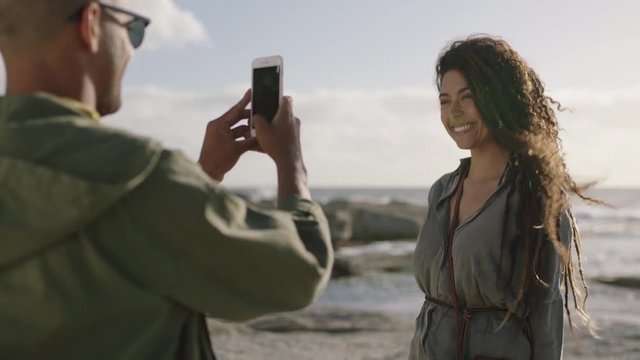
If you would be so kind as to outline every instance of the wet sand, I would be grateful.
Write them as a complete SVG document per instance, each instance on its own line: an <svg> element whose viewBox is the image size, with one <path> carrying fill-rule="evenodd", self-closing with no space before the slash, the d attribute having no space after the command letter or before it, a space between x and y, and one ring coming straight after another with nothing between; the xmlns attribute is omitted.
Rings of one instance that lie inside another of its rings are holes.
<svg viewBox="0 0 640 360"><path fill-rule="evenodd" d="M212 335L212 342L217 356L222 360L247 360L251 359L276 360L290 359L341 360L408 359L409 345L413 332L413 320L405 315L353 310L343 310L318 308L271 317L266 317L248 324L232 324L211 320L209 324ZM600 328L599 333L602 339L594 339L585 334L579 335L577 343L566 330L564 360L580 359L593 360L610 359L620 360L624 359L635 360L640 358L640 289L614 286L594 283L591 287L590 312Z"/></svg>

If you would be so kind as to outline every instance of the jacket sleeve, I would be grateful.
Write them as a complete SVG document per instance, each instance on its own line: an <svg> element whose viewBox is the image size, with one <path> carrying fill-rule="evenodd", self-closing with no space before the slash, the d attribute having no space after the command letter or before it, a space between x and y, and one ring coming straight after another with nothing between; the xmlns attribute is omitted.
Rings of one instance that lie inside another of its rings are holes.
<svg viewBox="0 0 640 360"><path fill-rule="evenodd" d="M530 311L527 320L530 330L530 337L532 349L532 360L553 360L562 358L564 319L564 303L560 288L560 282L563 275L563 268L560 256L548 240L544 239L541 247L539 275L549 286L533 285L528 298ZM573 238L568 212L564 212L561 218L560 227L561 239L565 246L569 247Z"/></svg>
<svg viewBox="0 0 640 360"><path fill-rule="evenodd" d="M312 201L290 198L282 208L269 210L252 205L218 186L197 165L178 153L165 152L158 167L148 179L130 194L125 202L126 220L130 227L126 235L134 235L127 246L128 267L135 278L151 290L186 306L214 317L230 320L246 320L266 313L298 309L309 305L327 285L333 262L333 253L327 221L320 206Z"/></svg>

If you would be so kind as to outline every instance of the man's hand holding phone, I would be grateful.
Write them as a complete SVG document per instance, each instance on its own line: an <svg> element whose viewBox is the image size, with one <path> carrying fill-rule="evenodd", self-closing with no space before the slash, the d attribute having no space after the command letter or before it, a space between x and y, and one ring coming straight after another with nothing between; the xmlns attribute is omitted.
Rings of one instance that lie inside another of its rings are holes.
<svg viewBox="0 0 640 360"><path fill-rule="evenodd" d="M209 122L207 126L199 160L199 163L204 171L213 179L219 182L223 180L225 174L234 167L241 155L250 150L258 150L258 144L256 139L250 135L250 129L248 125L242 125L236 126L241 120L250 118L250 111L246 109L251 100L251 92L247 91L241 100L234 106L224 114L215 120Z"/></svg>
<svg viewBox="0 0 640 360"><path fill-rule="evenodd" d="M276 164L280 165L284 165L288 163L294 164L302 161L299 133L300 133L300 120L294 116L292 108L292 99L288 96L284 96L281 101L279 108L271 124L262 115L258 114L253 116L252 121L256 129L256 135L259 143L262 150L273 159Z"/></svg>
<svg viewBox="0 0 640 360"><path fill-rule="evenodd" d="M278 201L280 205L291 196L310 200L310 194L307 184L307 175L301 152L300 135L300 120L294 116L291 97L282 97L283 73L283 61L281 56L270 56L254 59L252 63L252 90L246 93L240 102L219 118L208 124L199 162L204 170L215 180L221 181L226 173L235 165L242 154L249 150L263 151L273 159L277 167L278 179ZM251 118L248 125L236 126L241 120ZM251 110L247 110L248 103L252 103ZM256 137L252 137L254 130Z"/></svg>
<svg viewBox="0 0 640 360"><path fill-rule="evenodd" d="M294 196L306 199L311 199L307 183L307 174L302 155L300 139L300 121L293 113L292 99L286 95L281 99L279 109L270 125L263 116L258 114L254 115L251 120L254 125L258 142L262 151L271 157L276 164L278 176L278 198L280 204L289 197Z"/></svg>

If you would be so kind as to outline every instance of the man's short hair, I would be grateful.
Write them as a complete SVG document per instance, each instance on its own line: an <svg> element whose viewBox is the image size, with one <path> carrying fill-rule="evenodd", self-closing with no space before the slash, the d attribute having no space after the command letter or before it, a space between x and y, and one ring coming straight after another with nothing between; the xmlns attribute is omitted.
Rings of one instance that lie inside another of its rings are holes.
<svg viewBox="0 0 640 360"><path fill-rule="evenodd" d="M83 4L88 4L91 0L0 0L0 49L20 47L28 47L40 44L55 36L65 23L69 15L74 11L81 8Z"/></svg>

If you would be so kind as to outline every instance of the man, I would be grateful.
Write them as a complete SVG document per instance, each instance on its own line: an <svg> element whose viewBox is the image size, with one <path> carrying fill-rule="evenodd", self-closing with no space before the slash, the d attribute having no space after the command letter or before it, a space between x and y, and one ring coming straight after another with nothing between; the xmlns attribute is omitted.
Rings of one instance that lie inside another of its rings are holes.
<svg viewBox="0 0 640 360"><path fill-rule="evenodd" d="M99 117L119 110L121 79L134 48L140 45L148 20L129 11L125 0L0 0L0 49L5 61L7 76L6 96L0 99L0 359L213 359L204 315L231 320L245 320L267 313L301 308L312 302L326 285L333 259L327 222L319 206L311 201L299 141L299 121L294 117L290 98L285 98L272 125L255 116L257 139L245 138L247 126L233 127L248 116L249 93L225 114L208 124L198 165L178 153L162 149L157 142L103 126ZM279 211L256 208L217 186L245 151L260 149L272 158L277 166Z"/></svg>

